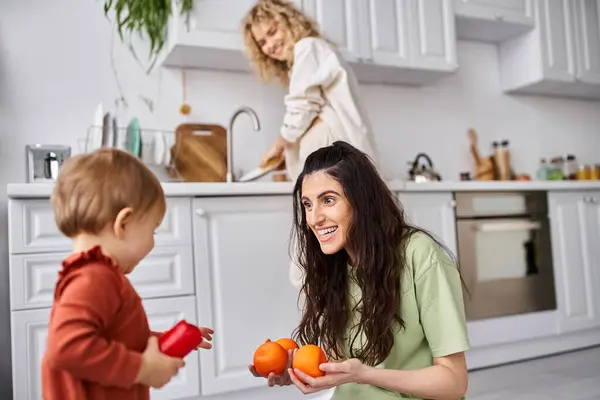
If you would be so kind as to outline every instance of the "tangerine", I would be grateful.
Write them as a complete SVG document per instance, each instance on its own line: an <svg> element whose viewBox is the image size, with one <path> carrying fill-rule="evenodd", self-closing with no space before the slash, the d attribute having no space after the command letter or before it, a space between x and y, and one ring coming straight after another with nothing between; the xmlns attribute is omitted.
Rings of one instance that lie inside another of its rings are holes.
<svg viewBox="0 0 600 400"><path fill-rule="evenodd" d="M299 348L298 344L293 340L289 338L281 338L276 341L276 342L280 344L286 351L297 349Z"/></svg>
<svg viewBox="0 0 600 400"><path fill-rule="evenodd" d="M268 341L257 348L253 357L253 364L256 371L261 376L266 377L271 373L278 375L283 373L287 367L288 359L288 352L277 342Z"/></svg>
<svg viewBox="0 0 600 400"><path fill-rule="evenodd" d="M325 353L319 346L308 344L298 349L295 354L293 360L293 368L298 369L310 376L315 377L325 376L325 372L319 369L320 364L327 362Z"/></svg>

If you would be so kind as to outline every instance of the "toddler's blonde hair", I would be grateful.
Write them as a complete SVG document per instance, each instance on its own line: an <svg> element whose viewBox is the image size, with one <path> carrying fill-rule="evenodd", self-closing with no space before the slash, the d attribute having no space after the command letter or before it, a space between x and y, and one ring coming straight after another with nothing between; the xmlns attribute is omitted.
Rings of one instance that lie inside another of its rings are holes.
<svg viewBox="0 0 600 400"><path fill-rule="evenodd" d="M293 65L293 59L288 62L273 59L264 54L254 39L251 29L253 25L267 21L276 21L282 29L286 29L293 45L300 40L306 37L321 37L316 23L310 18L305 15L290 2L283 0L259 0L246 15L242 21L242 27L246 53L261 79L265 82L269 82L273 78L277 78L283 86L287 86L289 82L289 72Z"/></svg>
<svg viewBox="0 0 600 400"><path fill-rule="evenodd" d="M72 238L81 233L96 234L115 221L118 213L124 208L131 207L135 218L143 219L152 212L166 213L166 202L164 192L158 178L139 159L124 151L108 148L104 148L91 153L74 156L66 161L61 170L51 197L56 223L61 232L68 237Z"/></svg>

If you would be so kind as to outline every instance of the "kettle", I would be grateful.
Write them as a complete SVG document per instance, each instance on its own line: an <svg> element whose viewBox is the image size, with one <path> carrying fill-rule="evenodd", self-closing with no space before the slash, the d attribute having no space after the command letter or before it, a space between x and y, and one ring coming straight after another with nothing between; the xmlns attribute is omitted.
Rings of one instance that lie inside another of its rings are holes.
<svg viewBox="0 0 600 400"><path fill-rule="evenodd" d="M414 161L407 163L412 166L409 172L410 179L418 183L422 182L441 181L441 177L435 170L432 162L430 158L427 154L423 153L419 153L416 157ZM426 160L427 164L419 162L423 158Z"/></svg>

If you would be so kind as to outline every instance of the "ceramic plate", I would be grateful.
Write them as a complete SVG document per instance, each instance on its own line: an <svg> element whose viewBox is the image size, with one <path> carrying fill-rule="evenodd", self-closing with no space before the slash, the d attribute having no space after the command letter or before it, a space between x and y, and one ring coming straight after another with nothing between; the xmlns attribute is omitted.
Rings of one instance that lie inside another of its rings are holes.
<svg viewBox="0 0 600 400"><path fill-rule="evenodd" d="M259 167L255 168L244 175L237 182L247 182L255 180L267 174L272 171L276 170L282 163L284 159L280 159L279 161L271 165L264 168Z"/></svg>

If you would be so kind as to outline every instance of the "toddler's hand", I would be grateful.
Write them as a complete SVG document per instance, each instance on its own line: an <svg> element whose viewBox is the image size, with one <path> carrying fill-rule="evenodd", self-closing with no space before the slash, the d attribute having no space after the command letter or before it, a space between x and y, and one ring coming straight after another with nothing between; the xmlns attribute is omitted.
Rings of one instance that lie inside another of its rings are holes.
<svg viewBox="0 0 600 400"><path fill-rule="evenodd" d="M150 387L156 388L160 388L167 384L171 379L185 364L182 359L170 357L163 354L158 347L158 339L154 336L150 336L146 349L142 355L142 365L136 381Z"/></svg>
<svg viewBox="0 0 600 400"><path fill-rule="evenodd" d="M200 330L202 334L203 339L204 339L201 344L197 347L197 350L201 348L206 349L211 349L213 345L209 342L212 341L212 336L210 335L214 334L214 330L210 328L206 327L199 327Z"/></svg>

